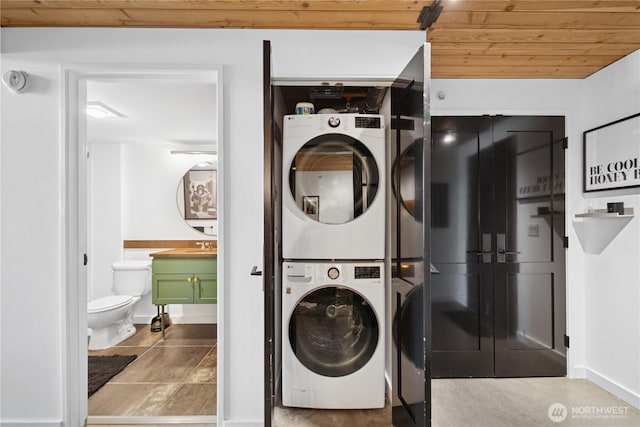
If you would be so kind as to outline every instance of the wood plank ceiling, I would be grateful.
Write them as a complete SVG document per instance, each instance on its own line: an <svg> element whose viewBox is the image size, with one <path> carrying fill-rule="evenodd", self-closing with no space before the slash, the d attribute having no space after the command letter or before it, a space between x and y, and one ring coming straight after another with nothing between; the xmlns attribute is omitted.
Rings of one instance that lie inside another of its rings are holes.
<svg viewBox="0 0 640 427"><path fill-rule="evenodd" d="M426 35L432 46L432 74L434 78L584 78L640 48L640 0L442 0L443 11ZM6 27L134 27L320 29L419 30L417 19L422 8L431 5L432 1L398 0L75 0L0 0L1 26Z"/></svg>

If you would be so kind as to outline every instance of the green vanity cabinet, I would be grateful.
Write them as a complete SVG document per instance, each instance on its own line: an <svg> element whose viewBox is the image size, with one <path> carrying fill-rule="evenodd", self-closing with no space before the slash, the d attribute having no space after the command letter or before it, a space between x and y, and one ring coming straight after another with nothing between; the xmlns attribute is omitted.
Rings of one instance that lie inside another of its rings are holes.
<svg viewBox="0 0 640 427"><path fill-rule="evenodd" d="M153 258L152 265L152 301L155 305L178 304L217 304L217 258Z"/></svg>

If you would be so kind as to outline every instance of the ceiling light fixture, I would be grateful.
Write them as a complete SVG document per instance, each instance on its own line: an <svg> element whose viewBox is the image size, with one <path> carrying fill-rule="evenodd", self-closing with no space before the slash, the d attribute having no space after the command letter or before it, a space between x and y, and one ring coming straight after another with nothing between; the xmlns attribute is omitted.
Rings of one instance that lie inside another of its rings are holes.
<svg viewBox="0 0 640 427"><path fill-rule="evenodd" d="M88 102L86 106L86 114L94 118L116 118L125 117L124 115L111 108L100 102Z"/></svg>

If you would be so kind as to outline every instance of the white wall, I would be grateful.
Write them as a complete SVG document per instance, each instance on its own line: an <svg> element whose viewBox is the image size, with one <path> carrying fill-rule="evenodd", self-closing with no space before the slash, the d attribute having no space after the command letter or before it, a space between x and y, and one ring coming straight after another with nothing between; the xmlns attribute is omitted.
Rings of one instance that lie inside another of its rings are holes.
<svg viewBox="0 0 640 427"><path fill-rule="evenodd" d="M607 202L623 201L626 207L634 207L636 217L632 219L600 254L585 254L585 355L584 366L586 377L640 408L640 309L640 225L640 191L636 189L585 193L585 204L597 209L605 209ZM640 49L584 81L584 117L583 130L588 130L640 112Z"/></svg>
<svg viewBox="0 0 640 427"><path fill-rule="evenodd" d="M224 405L219 410L226 420L220 424L260 425L262 418L263 341L262 279L248 275L252 266L262 262L262 77L262 40L273 40L273 76L283 78L386 78L398 74L424 40L424 33L383 31L332 32L310 31L119 29L1 29L2 73L10 69L24 70L30 74L32 82L27 92L17 95L2 87L2 101L0 164L0 201L2 208L0 244L0 272L2 285L0 371L0 415L2 424L59 425L63 418L65 349L63 315L66 284L62 281L64 244L64 143L61 139L61 65L121 63L126 66L148 64L186 65L207 64L224 65L224 135L226 179L226 242L224 248L227 279L224 285L227 317L223 320L227 339L224 343L225 376ZM37 170L38 174L25 174L25 168Z"/></svg>
<svg viewBox="0 0 640 427"><path fill-rule="evenodd" d="M88 253L91 258L88 264L88 299L94 299L112 294L112 277L111 262L122 258L121 219L121 144L95 144L90 147L90 156L87 160L88 200L87 215L89 232L88 239Z"/></svg>

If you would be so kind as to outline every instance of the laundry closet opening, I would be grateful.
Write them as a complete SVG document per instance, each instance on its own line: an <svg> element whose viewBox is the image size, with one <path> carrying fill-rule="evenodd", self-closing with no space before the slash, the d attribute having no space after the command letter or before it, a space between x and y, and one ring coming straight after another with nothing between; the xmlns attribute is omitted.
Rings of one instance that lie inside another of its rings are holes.
<svg viewBox="0 0 640 427"><path fill-rule="evenodd" d="M391 423L390 393L391 367L391 348L388 306L390 300L389 239L386 221L388 208L390 107L389 84L354 85L337 83L273 86L273 143L274 150L275 217L277 233L274 256L276 265L275 296L275 359L274 368L276 420L286 420L299 414L298 409L344 409L371 410L371 416L386 426Z"/></svg>

